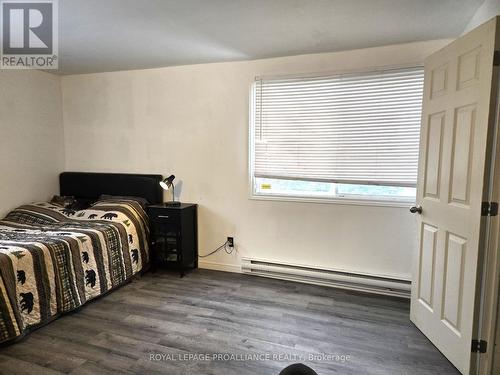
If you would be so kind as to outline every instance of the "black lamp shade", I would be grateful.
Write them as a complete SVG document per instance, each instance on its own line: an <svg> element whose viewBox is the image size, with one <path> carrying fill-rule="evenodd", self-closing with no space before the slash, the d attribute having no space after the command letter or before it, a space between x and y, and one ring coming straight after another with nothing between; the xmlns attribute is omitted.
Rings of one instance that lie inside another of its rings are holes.
<svg viewBox="0 0 500 375"><path fill-rule="evenodd" d="M160 182L160 186L165 190L169 190L169 188L173 185L173 181L175 178L175 176L174 175L170 175L170 176L166 178L162 181Z"/></svg>

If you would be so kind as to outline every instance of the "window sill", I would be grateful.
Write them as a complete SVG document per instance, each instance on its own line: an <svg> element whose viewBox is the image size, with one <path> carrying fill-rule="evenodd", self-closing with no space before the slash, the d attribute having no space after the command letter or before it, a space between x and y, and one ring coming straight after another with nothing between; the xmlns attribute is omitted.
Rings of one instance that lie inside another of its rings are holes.
<svg viewBox="0 0 500 375"><path fill-rule="evenodd" d="M253 200L272 201L294 202L301 203L331 204L344 205L372 206L402 208L409 209L407 208L416 202L413 200L386 200L346 198L332 198L310 197L285 196L281 195L262 195L254 193L250 195L249 199Z"/></svg>

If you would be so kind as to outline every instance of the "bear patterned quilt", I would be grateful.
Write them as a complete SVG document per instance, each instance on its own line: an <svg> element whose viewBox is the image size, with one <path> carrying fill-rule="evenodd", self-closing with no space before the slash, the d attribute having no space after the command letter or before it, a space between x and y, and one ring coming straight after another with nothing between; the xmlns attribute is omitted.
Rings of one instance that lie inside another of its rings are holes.
<svg viewBox="0 0 500 375"><path fill-rule="evenodd" d="M86 302L124 283L143 268L149 262L148 245L149 230L147 215L136 201L114 201L99 201L87 210L75 211L46 203L39 203L20 207L9 213L0 223L0 342L9 341L22 335L27 331L50 321L59 315L77 308Z"/></svg>

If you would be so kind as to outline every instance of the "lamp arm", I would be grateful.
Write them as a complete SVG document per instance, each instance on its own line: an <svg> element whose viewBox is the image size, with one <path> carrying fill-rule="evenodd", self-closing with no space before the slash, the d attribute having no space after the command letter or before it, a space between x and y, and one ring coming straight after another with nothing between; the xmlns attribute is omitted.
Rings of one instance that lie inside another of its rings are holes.
<svg viewBox="0 0 500 375"><path fill-rule="evenodd" d="M173 183L172 184L172 202L175 202L175 187Z"/></svg>

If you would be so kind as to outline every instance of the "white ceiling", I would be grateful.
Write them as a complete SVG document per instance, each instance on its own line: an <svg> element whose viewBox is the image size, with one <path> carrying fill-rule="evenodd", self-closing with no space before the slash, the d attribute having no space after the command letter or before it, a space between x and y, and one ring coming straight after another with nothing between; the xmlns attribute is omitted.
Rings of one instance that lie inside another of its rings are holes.
<svg viewBox="0 0 500 375"><path fill-rule="evenodd" d="M484 0L59 0L60 74L70 74L147 68L177 65L251 59L343 50L425 40L453 37L460 35L467 23Z"/></svg>

